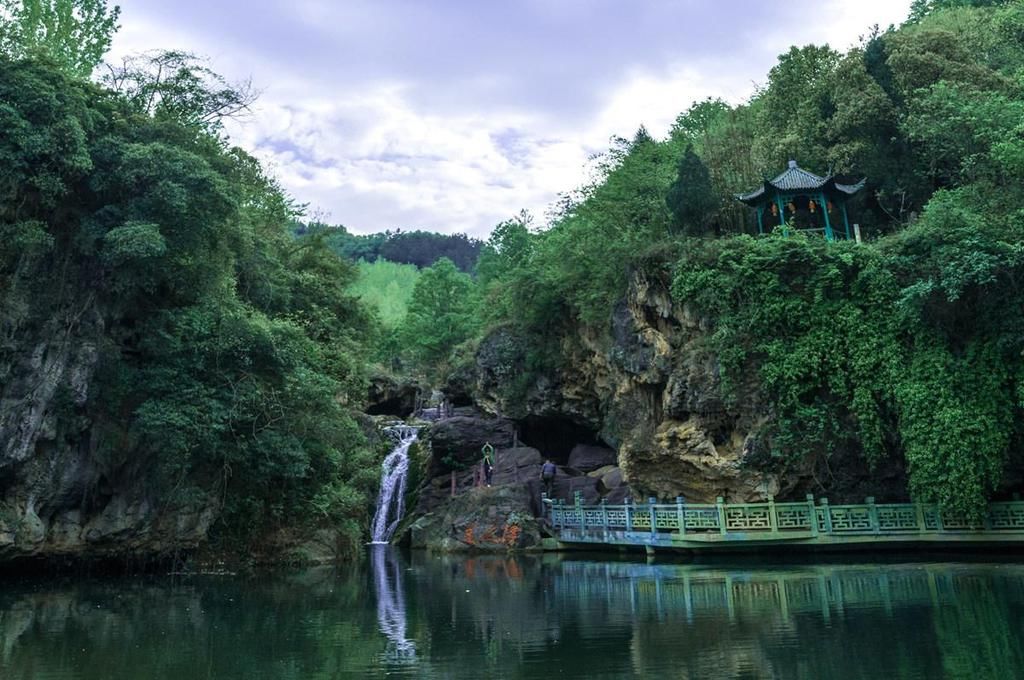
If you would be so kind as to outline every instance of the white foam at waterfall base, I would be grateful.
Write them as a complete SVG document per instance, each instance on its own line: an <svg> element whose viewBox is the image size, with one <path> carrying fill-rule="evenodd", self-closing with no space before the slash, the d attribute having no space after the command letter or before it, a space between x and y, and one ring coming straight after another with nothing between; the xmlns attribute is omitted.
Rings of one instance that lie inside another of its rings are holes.
<svg viewBox="0 0 1024 680"><path fill-rule="evenodd" d="M372 523L371 544L385 544L390 541L398 524L404 515L404 497L409 464L408 451L418 435L418 428L401 425L387 428L386 432L397 440L396 446L382 463L382 474L376 512Z"/></svg>

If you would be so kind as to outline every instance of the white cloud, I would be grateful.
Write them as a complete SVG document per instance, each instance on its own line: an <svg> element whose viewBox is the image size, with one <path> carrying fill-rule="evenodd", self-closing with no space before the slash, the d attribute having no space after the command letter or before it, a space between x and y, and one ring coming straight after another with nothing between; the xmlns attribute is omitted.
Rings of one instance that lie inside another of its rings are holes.
<svg viewBox="0 0 1024 680"><path fill-rule="evenodd" d="M425 53L422 60L436 60L437 66L416 68L347 60L342 55L325 53L315 64L295 58L302 45L259 46L239 40L220 42L186 24L160 21L127 7L114 52L122 54L158 46L176 46L212 56L215 68L234 78L251 77L265 91L252 117L230 129L234 140L266 162L295 197L327 211L332 219L358 232L422 228L484 236L494 224L526 207L539 216L558 193L574 189L583 179L588 155L604 149L612 135L630 136L643 123L656 136L664 135L678 113L705 96L721 96L735 103L747 97L773 64L774 56L792 44L823 43L845 50L874 23L898 22L906 15L909 0L855 2L832 0L811 3L814 13L790 12L800 19L770 26L745 38L747 44L701 45L697 53L688 52L685 38L667 43L676 53L666 60L660 52L647 55L641 38L618 70L586 70L587 59L565 51L563 64L554 42L548 54L509 54L506 63L490 63L473 72L470 54L453 57ZM351 27L373 26L375 4L346 4L344 18L332 2L302 0L293 16L314 36L352 37ZM388 73L365 78L368 67ZM566 80L562 69L583 69ZM573 82L573 91L558 90L562 82ZM534 74L522 70L546 68Z"/></svg>

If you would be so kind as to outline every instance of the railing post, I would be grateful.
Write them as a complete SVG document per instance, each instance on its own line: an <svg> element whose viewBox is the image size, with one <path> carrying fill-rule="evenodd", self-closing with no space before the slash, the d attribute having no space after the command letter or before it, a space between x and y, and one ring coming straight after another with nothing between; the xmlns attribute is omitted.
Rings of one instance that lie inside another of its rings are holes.
<svg viewBox="0 0 1024 680"><path fill-rule="evenodd" d="M865 502L868 506L869 514L869 521L871 529L875 534L880 534L880 523L874 497L867 497Z"/></svg>
<svg viewBox="0 0 1024 680"><path fill-rule="evenodd" d="M678 522L679 526L678 530L680 535L685 536L686 532L685 517L684 500L682 496L677 496L676 501Z"/></svg>
<svg viewBox="0 0 1024 680"><path fill-rule="evenodd" d="M602 513L603 528L605 532L610 530L608 519L606 504L606 499L602 498L600 502Z"/></svg>
<svg viewBox="0 0 1024 680"><path fill-rule="evenodd" d="M768 496L770 532L776 535L779 531L778 524L777 512L773 495Z"/></svg>
<svg viewBox="0 0 1024 680"><path fill-rule="evenodd" d="M726 517L723 497L720 496L716 498L716 503L718 516L718 520L720 532L724 536L727 532Z"/></svg>
<svg viewBox="0 0 1024 680"><path fill-rule="evenodd" d="M828 498L822 498L818 499L823 511L823 524L826 533L831 535L833 531L831 515Z"/></svg>
<svg viewBox="0 0 1024 680"><path fill-rule="evenodd" d="M819 534L819 528L817 516L817 509L815 506L813 494L807 494L805 498L809 509L809 526L812 536L817 537Z"/></svg>
<svg viewBox="0 0 1024 680"><path fill-rule="evenodd" d="M943 523L942 514L942 509L940 504L935 504L936 528L936 532L944 532L945 530Z"/></svg>
<svg viewBox="0 0 1024 680"><path fill-rule="evenodd" d="M582 505L582 494L578 491L574 493L574 503L576 512L578 513L580 530L582 532L585 530L586 526L584 513Z"/></svg>
<svg viewBox="0 0 1024 680"><path fill-rule="evenodd" d="M627 497L624 504L625 514L626 532L632 532L632 497Z"/></svg>
<svg viewBox="0 0 1024 680"><path fill-rule="evenodd" d="M925 521L924 508L920 502L914 502L917 525L919 533L924 533L927 529Z"/></svg>
<svg viewBox="0 0 1024 680"><path fill-rule="evenodd" d="M657 499L649 496L648 501L651 525L650 530L652 535L657 534L656 517L656 507Z"/></svg>

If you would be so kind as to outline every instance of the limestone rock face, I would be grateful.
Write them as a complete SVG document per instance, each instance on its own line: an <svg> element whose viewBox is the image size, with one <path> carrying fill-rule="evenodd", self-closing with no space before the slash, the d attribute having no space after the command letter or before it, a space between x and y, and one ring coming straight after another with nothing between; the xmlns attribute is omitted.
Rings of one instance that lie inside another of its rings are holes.
<svg viewBox="0 0 1024 680"><path fill-rule="evenodd" d="M720 496L731 502L752 502L781 492L777 475L751 471L742 467L743 441L738 438L716 444L708 437L707 431L698 417L692 417L685 421L665 420L659 424L652 439L641 442L627 442L622 448L623 471L634 485L647 491L649 495L662 499L681 497L696 503L712 503Z"/></svg>
<svg viewBox="0 0 1024 680"><path fill-rule="evenodd" d="M0 563L21 558L86 558L132 557L142 559L197 547L204 539L220 508L216 494L197 494L186 502L156 503L148 495L144 481L145 460L126 460L101 453L102 436L86 409L99 356L94 339L102 335L103 319L94 309L79 310L80 320L75 332L68 332L59 318L36 329L25 329L20 349L7 354L0 367L0 439Z"/></svg>
<svg viewBox="0 0 1024 680"><path fill-rule="evenodd" d="M569 456L566 468L591 473L612 464L618 467L597 477L595 489L571 487L567 479L558 492L619 501L629 493L638 498L654 497L668 501L680 495L692 502L713 502L719 496L731 501L759 501L770 495L796 496L808 491L861 500L865 491L883 497L887 492L870 487L878 478L865 472L854 477L819 473L810 462L780 470L762 442L762 430L772 417L759 392L758 375L731 376L733 399L726 401L718 358L709 349L708 334L714 324L685 306L675 304L669 293L669 273L636 272L632 275L626 295L614 308L607 327L579 326L563 336L558 352L562 358L560 370L539 374L527 373L527 341L510 328L498 328L481 342L472 371L462 366L459 382L483 410L528 424L533 419L561 420L590 428L609 449L577 446ZM895 470L890 479L903 478Z"/></svg>

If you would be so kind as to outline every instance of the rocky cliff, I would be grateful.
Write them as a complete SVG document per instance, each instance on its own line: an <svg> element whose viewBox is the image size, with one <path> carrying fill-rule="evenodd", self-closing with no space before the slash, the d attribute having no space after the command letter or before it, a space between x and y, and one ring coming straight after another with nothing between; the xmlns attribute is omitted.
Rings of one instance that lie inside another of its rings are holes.
<svg viewBox="0 0 1024 680"><path fill-rule="evenodd" d="M144 480L147 460L131 456L128 442L116 454L104 439L104 424L91 416L88 406L97 367L97 344L102 336L103 319L88 306L72 324L58 318L34 330L22 329L21 341L9 354L10 362L0 367L4 379L0 389L0 562L23 558L144 558L196 547L204 538L219 508L215 495L195 495L184 502L159 502L147 492Z"/></svg>
<svg viewBox="0 0 1024 680"><path fill-rule="evenodd" d="M682 496L692 502L712 502L719 496L730 502L757 501L769 495L785 498L809 493L861 500L868 494L883 498L905 496L905 474L898 463L887 463L870 472L857 451L840 449L829 458L809 456L799 464L784 465L769 454L761 433L773 415L759 391L755 366L728 395L724 394L717 356L707 348L711 321L671 301L667 273L634 272L627 293L615 308L608 327L577 326L562 336L557 370L530 373L527 367L528 339L507 327L496 329L482 341L472 366L463 366L450 380L449 391L468 393L483 410L515 420L523 441L564 464L576 444L604 444L617 450L617 465L635 496L668 499Z"/></svg>

